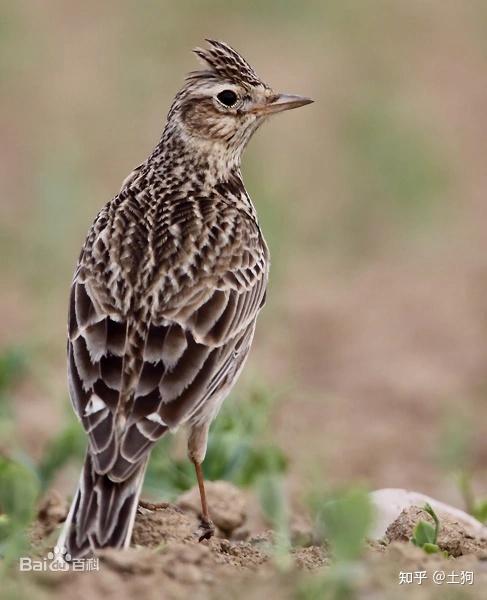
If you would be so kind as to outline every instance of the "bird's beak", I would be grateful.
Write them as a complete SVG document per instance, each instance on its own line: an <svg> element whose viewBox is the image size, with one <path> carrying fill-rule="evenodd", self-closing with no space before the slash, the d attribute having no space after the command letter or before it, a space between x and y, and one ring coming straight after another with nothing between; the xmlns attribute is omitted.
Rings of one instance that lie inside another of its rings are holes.
<svg viewBox="0 0 487 600"><path fill-rule="evenodd" d="M315 102L311 99L306 97L286 94L276 94L268 99L264 104L260 104L252 109L253 112L259 115L269 115L300 107Z"/></svg>

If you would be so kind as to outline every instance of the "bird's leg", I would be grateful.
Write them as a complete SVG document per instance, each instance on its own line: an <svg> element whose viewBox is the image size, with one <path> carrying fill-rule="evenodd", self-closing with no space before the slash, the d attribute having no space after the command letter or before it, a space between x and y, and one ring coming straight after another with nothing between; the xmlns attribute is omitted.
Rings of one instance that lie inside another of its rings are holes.
<svg viewBox="0 0 487 600"><path fill-rule="evenodd" d="M205 424L192 427L188 440L188 456L194 465L199 489L201 504L201 518L199 534L199 542L205 539L209 539L215 534L215 528L209 514L205 488L203 471L201 466L205 456L206 452L209 424Z"/></svg>
<svg viewBox="0 0 487 600"><path fill-rule="evenodd" d="M201 512L200 531L199 540L200 542L206 539L210 539L215 534L215 527L209 515L204 482L204 477L201 466L201 463L195 462L194 463L200 495L201 503Z"/></svg>

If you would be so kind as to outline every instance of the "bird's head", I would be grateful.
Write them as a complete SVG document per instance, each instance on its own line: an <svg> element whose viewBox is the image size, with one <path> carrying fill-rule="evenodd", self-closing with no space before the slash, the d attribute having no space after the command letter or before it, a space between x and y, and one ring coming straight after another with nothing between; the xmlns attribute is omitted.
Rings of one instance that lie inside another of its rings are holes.
<svg viewBox="0 0 487 600"><path fill-rule="evenodd" d="M252 135L264 120L274 114L311 103L312 99L287 94L277 93L262 80L244 58L226 43L207 39L210 48L196 48L194 51L204 66L202 70L191 72L187 77L185 84L176 97L169 113L167 127L178 132L186 142L196 148L218 149L230 158L238 161L245 146Z"/></svg>

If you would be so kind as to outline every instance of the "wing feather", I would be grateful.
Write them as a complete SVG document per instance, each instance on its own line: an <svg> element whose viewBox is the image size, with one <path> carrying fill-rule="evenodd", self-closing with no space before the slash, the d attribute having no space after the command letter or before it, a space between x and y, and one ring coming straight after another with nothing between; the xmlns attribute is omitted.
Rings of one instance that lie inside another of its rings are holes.
<svg viewBox="0 0 487 600"><path fill-rule="evenodd" d="M127 295L138 278L134 269L144 269L133 260L140 246L117 248L107 275L108 266L100 267L101 256L110 256L108 250L100 254L101 238L93 233L89 239L92 249L86 248L76 271L70 299L68 354L68 370L72 403L87 433L95 470L115 481L126 480L134 473L153 445L165 432L182 424L212 418L241 369L249 350L257 315L264 302L267 279L267 251L256 222L243 217L227 226L207 227L208 238L199 245L193 255L182 249L161 225L154 226L165 245L153 246L152 269L144 282L140 306L134 306L135 291L129 300ZM147 228L134 228L126 217L134 212L133 206L122 219L117 213L111 220L118 228L125 227L132 235L140 230L140 235L147 237ZM215 215L205 199L198 214ZM188 204L178 216L185 221L192 208ZM178 268L162 267L158 264L172 264L175 256L178 261ZM194 227L188 227L188 235L194 235ZM124 268L129 270L126 279L121 274ZM118 230L116 239L125 239ZM171 263L164 263L164 253ZM103 240L109 239L104 231Z"/></svg>

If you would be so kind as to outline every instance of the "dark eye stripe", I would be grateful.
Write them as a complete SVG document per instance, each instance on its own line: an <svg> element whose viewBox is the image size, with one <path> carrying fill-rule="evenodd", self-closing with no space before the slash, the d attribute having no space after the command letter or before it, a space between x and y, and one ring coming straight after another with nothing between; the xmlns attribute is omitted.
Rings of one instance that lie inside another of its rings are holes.
<svg viewBox="0 0 487 600"><path fill-rule="evenodd" d="M235 105L238 99L237 95L234 91L230 90L222 90L217 96L218 100L224 105L228 107Z"/></svg>

